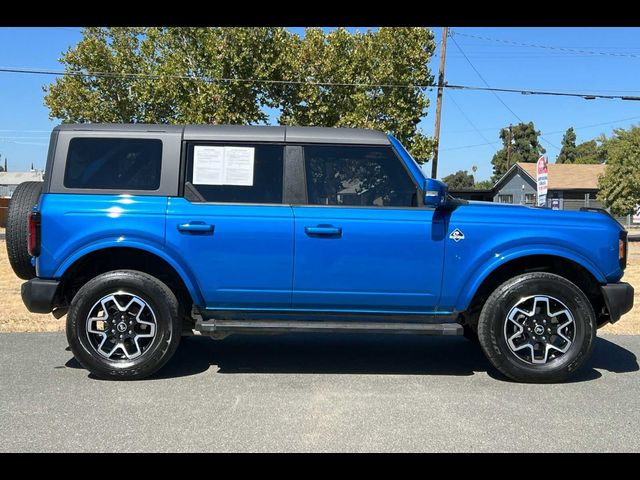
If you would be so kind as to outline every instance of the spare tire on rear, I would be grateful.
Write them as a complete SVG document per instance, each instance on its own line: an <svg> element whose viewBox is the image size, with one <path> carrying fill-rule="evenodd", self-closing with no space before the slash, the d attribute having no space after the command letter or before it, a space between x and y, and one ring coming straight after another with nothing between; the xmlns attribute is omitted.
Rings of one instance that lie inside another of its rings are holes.
<svg viewBox="0 0 640 480"><path fill-rule="evenodd" d="M42 182L24 182L17 186L9 203L6 230L6 245L10 264L16 275L22 279L27 280L34 278L36 275L35 269L31 262L31 257L28 251L28 217L33 208L37 203L42 190Z"/></svg>

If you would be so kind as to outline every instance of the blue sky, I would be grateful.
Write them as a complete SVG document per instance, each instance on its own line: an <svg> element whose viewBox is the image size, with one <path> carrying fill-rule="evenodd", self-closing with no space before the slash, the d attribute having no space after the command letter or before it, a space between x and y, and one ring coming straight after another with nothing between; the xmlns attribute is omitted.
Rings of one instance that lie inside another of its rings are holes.
<svg viewBox="0 0 640 480"><path fill-rule="evenodd" d="M462 54L461 49L489 85L495 87L640 95L640 28L452 28L454 37L459 47L449 38L447 51L446 79L449 84L484 86L483 82ZM640 123L640 102L535 96L516 94L498 94L506 106L490 92L445 90L443 109L438 177L442 177L459 169L471 170L472 166L477 166L476 180L487 179L491 174L490 159L500 146L498 134L500 128L520 120L533 121L544 137L542 142L551 162L557 156L564 131L571 126L575 127L579 142L591 139L601 133L609 135L613 127L626 127ZM48 119L48 111L43 102L43 86L54 79L48 76L0 73L0 156L8 158L10 171L27 170L33 162L37 168L44 168L49 131L59 122ZM65 50L81 39L80 28L0 28L0 67L17 67L61 69L58 59ZM500 40L601 52L606 54L588 54L521 46L464 36L463 34L487 37ZM433 133L436 92L431 92L432 104L420 126L429 134ZM436 74L439 60L437 53L429 65ZM441 27L433 27L439 43L441 34ZM297 33L303 29L291 28Z"/></svg>

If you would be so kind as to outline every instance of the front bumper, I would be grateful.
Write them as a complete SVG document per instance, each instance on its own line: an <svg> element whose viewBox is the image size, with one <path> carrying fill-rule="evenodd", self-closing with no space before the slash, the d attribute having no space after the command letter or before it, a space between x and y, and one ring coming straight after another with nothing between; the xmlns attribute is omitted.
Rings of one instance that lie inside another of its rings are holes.
<svg viewBox="0 0 640 480"><path fill-rule="evenodd" d="M609 320L612 324L619 320L621 316L632 309L634 300L634 289L630 284L623 282L601 285L601 290L604 298L605 304L609 313Z"/></svg>
<svg viewBox="0 0 640 480"><path fill-rule="evenodd" d="M26 307L30 312L37 313L51 313L54 307L54 299L60 282L56 280L50 280L34 278L22 284L21 289L21 297Z"/></svg>

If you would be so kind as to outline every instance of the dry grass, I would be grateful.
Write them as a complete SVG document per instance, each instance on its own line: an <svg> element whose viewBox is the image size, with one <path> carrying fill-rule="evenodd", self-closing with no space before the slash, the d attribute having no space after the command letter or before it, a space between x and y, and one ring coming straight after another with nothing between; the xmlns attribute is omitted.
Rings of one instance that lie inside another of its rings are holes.
<svg viewBox="0 0 640 480"><path fill-rule="evenodd" d="M613 325L608 325L602 329L602 332L620 334L640 334L640 242L629 242L628 265L623 280L629 283L633 286L635 291L634 300L634 308Z"/></svg>
<svg viewBox="0 0 640 480"><path fill-rule="evenodd" d="M29 313L23 305L20 294L20 288L22 280L15 276L9 264L4 240L0 240L0 332L30 332L63 331L65 323L64 318L56 321L51 314L42 315ZM625 274L624 280L634 285L636 293L634 309L623 317L617 324L604 327L603 332L618 334L640 334L640 242L631 242L629 246L629 265ZM1 229L0 233L4 233Z"/></svg>
<svg viewBox="0 0 640 480"><path fill-rule="evenodd" d="M20 287L23 281L16 276L11 268L8 261L5 240L0 240L0 332L31 332L62 331L64 328L64 319L57 320L50 314L41 315L28 312L22 301L20 293Z"/></svg>

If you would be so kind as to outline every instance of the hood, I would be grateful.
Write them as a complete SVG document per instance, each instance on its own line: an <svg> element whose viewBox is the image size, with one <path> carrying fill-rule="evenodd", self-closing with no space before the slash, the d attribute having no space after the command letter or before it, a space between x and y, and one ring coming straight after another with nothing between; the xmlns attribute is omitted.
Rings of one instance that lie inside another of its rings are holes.
<svg viewBox="0 0 640 480"><path fill-rule="evenodd" d="M614 224L619 229L624 230L624 227L612 217L609 213L604 210L576 211L564 210L553 210L548 208L514 204L509 204L480 201L468 201L468 204L462 207L470 210L466 213L474 212L480 218L492 219L495 221L513 221L515 224L540 222L546 226L550 224L573 224L578 223L583 224L587 222L595 224Z"/></svg>

